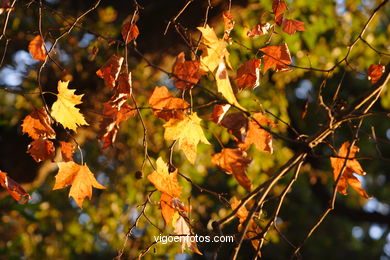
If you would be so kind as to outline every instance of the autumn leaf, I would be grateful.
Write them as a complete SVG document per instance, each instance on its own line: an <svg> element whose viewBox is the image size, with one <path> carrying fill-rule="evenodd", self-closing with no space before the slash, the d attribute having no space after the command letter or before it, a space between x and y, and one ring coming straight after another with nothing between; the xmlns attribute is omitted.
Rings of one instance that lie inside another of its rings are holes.
<svg viewBox="0 0 390 260"><path fill-rule="evenodd" d="M251 38L256 38L256 37L268 34L271 27L272 26L268 23L262 23L264 24L259 24L257 25L252 29L247 32L247 36Z"/></svg>
<svg viewBox="0 0 390 260"><path fill-rule="evenodd" d="M283 22L283 31L290 35L294 34L297 31L305 31L304 22L297 20L284 19Z"/></svg>
<svg viewBox="0 0 390 260"><path fill-rule="evenodd" d="M275 16L275 21L279 26L278 21L280 21L283 16L283 12L287 9L287 6L285 0L273 0L273 2L272 6L273 12Z"/></svg>
<svg viewBox="0 0 390 260"><path fill-rule="evenodd" d="M47 55L45 50L43 38L39 35L38 35L31 41L30 42L28 48L30 53L35 60L41 61L45 61Z"/></svg>
<svg viewBox="0 0 390 260"><path fill-rule="evenodd" d="M172 205L172 201L173 197L165 193L161 193L160 203L162 216L163 216L165 223L171 223L173 219L173 217L176 211L173 207Z"/></svg>
<svg viewBox="0 0 390 260"><path fill-rule="evenodd" d="M223 148L221 152L216 154L212 155L212 163L216 165L229 174L233 174L233 175L240 185L249 191L252 189L252 184L251 180L247 177L246 173L246 169L251 161L251 159L247 158L246 152L244 152L240 149Z"/></svg>
<svg viewBox="0 0 390 260"><path fill-rule="evenodd" d="M223 61L221 61L218 67L218 69L215 75L218 92L222 94L225 99L231 104L245 111L246 109L241 106L238 102L235 96L229 79L227 70L225 65Z"/></svg>
<svg viewBox="0 0 390 260"><path fill-rule="evenodd" d="M378 82L382 75L385 71L385 67L386 66L377 64L373 64L369 67L368 72L368 80L370 80L372 84L376 84L374 83Z"/></svg>
<svg viewBox="0 0 390 260"><path fill-rule="evenodd" d="M215 105L211 116L209 117L213 120L212 121L218 124L222 121L223 118L230 108L232 106L229 104L226 104L222 105Z"/></svg>
<svg viewBox="0 0 390 260"><path fill-rule="evenodd" d="M160 156L156 162L157 169L153 172L147 176L148 180L161 192L166 194L172 197L180 197L182 188L180 186L178 182L177 177L178 170L176 169L172 172L170 174L168 166L163 160Z"/></svg>
<svg viewBox="0 0 390 260"><path fill-rule="evenodd" d="M138 37L139 33L139 31L137 25L133 23L130 22L132 21L126 21L122 26L121 32L122 34L123 39L125 42L127 44L134 40Z"/></svg>
<svg viewBox="0 0 390 260"><path fill-rule="evenodd" d="M190 105L184 100L180 98L176 98L171 95L168 90L164 85L160 87L155 87L154 91L149 99L149 104L153 107L153 111L154 115L160 118L168 121L171 119L183 119L185 116L185 112Z"/></svg>
<svg viewBox="0 0 390 260"><path fill-rule="evenodd" d="M74 147L72 143L61 141L59 141L60 145L61 153L63 161L66 162L73 161L73 160L72 156L74 151Z"/></svg>
<svg viewBox="0 0 390 260"><path fill-rule="evenodd" d="M362 168L359 162L355 159L348 159L343 174L341 171L345 163L345 159L347 156L348 150L351 149L348 158L353 158L359 150L358 146L349 147L351 146L349 142L344 142L339 151L338 156L342 158L334 157L330 157L331 165L333 169L334 179L337 180L339 175L342 174L339 181L337 185L337 191L343 195L347 195L347 190L348 184L361 196L367 199L369 197L362 187L361 182L355 177L353 173L360 175L364 175L366 174Z"/></svg>
<svg viewBox="0 0 390 260"><path fill-rule="evenodd" d="M201 70L213 72L217 68L224 57L229 67L231 67L229 61L229 54L226 48L225 43L223 39L218 39L213 29L206 25L206 27L197 27L197 29L201 31L202 35L202 46L201 44L202 55L200 59L200 66Z"/></svg>
<svg viewBox="0 0 390 260"><path fill-rule="evenodd" d="M257 124L257 121L261 126L270 127L276 127L275 123L269 118L265 117L263 113L255 113L253 116L254 119L249 120L248 130L246 134L245 141L240 143L239 142L239 147L243 150L247 150L251 144L254 144L256 148L260 151L264 151L268 152L272 154L273 153L272 140L272 135Z"/></svg>
<svg viewBox="0 0 390 260"><path fill-rule="evenodd" d="M264 64L264 74L268 69L273 68L276 72L281 71L286 71L290 70L288 65L292 62L289 50L287 44L283 44L279 46L270 46L260 49L264 54L263 58Z"/></svg>
<svg viewBox="0 0 390 260"><path fill-rule="evenodd" d="M248 120L246 116L243 113L239 112L234 112L236 113L231 113L227 115L221 120L220 124L229 130L227 131L234 136L238 142L244 142L247 133L248 125Z"/></svg>
<svg viewBox="0 0 390 260"><path fill-rule="evenodd" d="M239 89L252 88L256 88L260 83L260 68L261 60L259 59L253 58L246 62L238 69L237 74L237 78L236 78L238 86Z"/></svg>
<svg viewBox="0 0 390 260"><path fill-rule="evenodd" d="M170 141L178 140L178 146L184 153L189 161L193 164L195 163L198 142L202 142L206 144L210 144L204 135L203 131L200 125L201 119L197 115L197 113L193 113L181 120L177 119L171 119L165 124L162 126L165 128L164 139Z"/></svg>
<svg viewBox="0 0 390 260"><path fill-rule="evenodd" d="M174 77L174 83L176 87L183 90L185 89L194 87L194 84L196 84L202 76L203 72L200 68L200 62L198 61L186 61L184 52L181 52L177 57L176 61L174 65L172 73L181 79L176 79L178 78Z"/></svg>
<svg viewBox="0 0 390 260"><path fill-rule="evenodd" d="M49 159L53 159L55 155L55 150L53 142L49 140L41 138L35 140L29 144L27 152L31 155L36 162L40 162Z"/></svg>
<svg viewBox="0 0 390 260"><path fill-rule="evenodd" d="M68 162L58 162L59 171L55 177L55 184L53 190L61 189L71 185L72 187L70 188L69 197L73 197L78 206L81 208L84 200L87 196L90 200L92 196L92 187L100 189L104 189L107 188L98 183L93 174L90 170L87 165L80 165L72 161Z"/></svg>
<svg viewBox="0 0 390 260"><path fill-rule="evenodd" d="M23 204L30 200L30 195L16 182L11 178L7 176L7 173L5 172L0 171L0 185L8 191L9 193L18 203Z"/></svg>
<svg viewBox="0 0 390 260"><path fill-rule="evenodd" d="M27 133L32 139L47 138L54 139L56 138L56 134L52 127L51 126L51 120L46 111L44 108L37 108L39 109L34 109L31 113L24 118L22 126L22 131L23 133Z"/></svg>
<svg viewBox="0 0 390 260"><path fill-rule="evenodd" d="M53 103L51 115L60 123L66 128L76 131L77 127L83 125L88 125L83 116L75 106L82 103L81 99L83 95L78 95L74 94L75 90L73 89L68 89L68 85L69 81L58 81L58 89L57 100Z"/></svg>
<svg viewBox="0 0 390 260"><path fill-rule="evenodd" d="M190 229L184 218L180 215L178 215L178 219L175 221L174 228L174 233L180 236L180 240L182 247L182 252L184 252L185 248L187 248L193 252L198 253L196 254L202 255L197 246L196 241L191 242L191 237L190 239L191 233Z"/></svg>
<svg viewBox="0 0 390 260"><path fill-rule="evenodd" d="M96 73L98 77L102 78L109 87L113 88L115 87L115 83L118 78L124 58L116 55L112 55L110 58Z"/></svg>
<svg viewBox="0 0 390 260"><path fill-rule="evenodd" d="M230 34L234 26L235 22L233 19L233 15L231 14L229 10L224 12L223 12L224 30L224 40L230 44L231 43Z"/></svg>

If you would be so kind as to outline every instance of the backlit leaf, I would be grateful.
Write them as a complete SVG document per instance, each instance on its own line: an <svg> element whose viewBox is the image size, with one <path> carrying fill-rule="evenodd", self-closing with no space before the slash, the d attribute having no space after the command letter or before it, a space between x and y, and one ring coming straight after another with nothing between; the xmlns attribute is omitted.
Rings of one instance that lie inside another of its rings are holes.
<svg viewBox="0 0 390 260"><path fill-rule="evenodd" d="M264 54L263 58L264 64L264 74L268 69L273 68L276 72L281 71L285 71L289 70L289 66L288 65L292 62L289 50L287 44L283 44L279 46L270 46L260 49Z"/></svg>
<svg viewBox="0 0 390 260"><path fill-rule="evenodd" d="M368 72L368 80L370 80L372 84L376 84L374 83L378 82L382 75L385 71L385 67L386 66L377 64L373 64L369 67Z"/></svg>
<svg viewBox="0 0 390 260"><path fill-rule="evenodd" d="M203 73L200 69L200 62L195 60L196 61L186 61L184 52L181 52L177 57L176 61L174 65L172 73L179 77L181 79L176 79L178 78L174 77L174 83L176 87L183 90L188 88L192 88L199 80L202 77Z"/></svg>
<svg viewBox="0 0 390 260"><path fill-rule="evenodd" d="M47 55L46 52L44 45L44 42L41 36L39 35L38 35L31 41L30 42L28 48L30 53L35 60L41 61L45 61Z"/></svg>
<svg viewBox="0 0 390 260"><path fill-rule="evenodd" d="M102 78L109 87L113 88L115 87L115 83L119 75L124 58L116 55L112 55L110 58L96 73L98 77Z"/></svg>
<svg viewBox="0 0 390 260"><path fill-rule="evenodd" d="M39 109L34 109L31 113L24 118L22 126L22 131L23 133L27 133L32 139L47 138L54 139L56 138L56 134L52 127L51 126L51 120L46 111L44 108L37 108Z"/></svg>
<svg viewBox="0 0 390 260"><path fill-rule="evenodd" d="M36 162L40 162L49 159L53 159L55 155L55 150L53 142L49 140L41 138L35 140L29 144L27 152L31 155Z"/></svg>
<svg viewBox="0 0 390 260"><path fill-rule="evenodd" d="M30 196L19 184L9 177L8 177L6 172L4 172L0 171L0 185L7 190L12 197L18 202L21 204L23 204L30 200Z"/></svg>
<svg viewBox="0 0 390 260"><path fill-rule="evenodd" d="M238 70L237 73L237 77L236 79L238 86L239 89L252 88L256 88L260 83L260 70L261 60L259 59L253 58L243 64Z"/></svg>
<svg viewBox="0 0 390 260"><path fill-rule="evenodd" d="M287 33L288 34L292 35L293 34L297 31L305 31L304 22L297 20L284 19L283 22L283 31Z"/></svg>
<svg viewBox="0 0 390 260"><path fill-rule="evenodd" d="M125 42L127 44L134 40L138 37L139 33L139 31L137 25L133 23L130 22L132 21L126 21L122 26L121 32L122 34L123 39Z"/></svg>

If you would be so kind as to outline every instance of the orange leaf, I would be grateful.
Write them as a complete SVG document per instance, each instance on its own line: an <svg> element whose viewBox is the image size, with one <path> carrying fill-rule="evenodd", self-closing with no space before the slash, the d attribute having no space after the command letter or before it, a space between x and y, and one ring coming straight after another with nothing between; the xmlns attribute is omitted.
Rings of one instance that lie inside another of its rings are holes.
<svg viewBox="0 0 390 260"><path fill-rule="evenodd" d="M98 77L102 78L109 87L114 88L115 86L115 82L117 79L119 75L124 58L116 55L112 55L110 58L96 73Z"/></svg>
<svg viewBox="0 0 390 260"><path fill-rule="evenodd" d="M52 127L51 126L51 120L46 111L43 107L38 109L34 109L29 115L24 118L22 126L22 131L23 133L27 133L32 139L45 138L55 139L56 138L56 134Z"/></svg>
<svg viewBox="0 0 390 260"><path fill-rule="evenodd" d="M212 163L218 166L226 172L226 173L231 174L235 177L239 184L247 190L250 191L252 187L252 182L247 176L245 171L251 160L246 157L246 153L240 149L236 148L237 149L224 148L221 152L216 154L212 155Z"/></svg>
<svg viewBox="0 0 390 260"><path fill-rule="evenodd" d="M27 152L33 157L33 158L36 162L40 162L45 160L48 159L53 159L55 154L55 149L53 144L54 143L46 139L40 138L36 140L35 140L29 144Z"/></svg>
<svg viewBox="0 0 390 260"><path fill-rule="evenodd" d="M263 113L256 113L252 116L258 121L256 123L252 118L249 122L248 130L244 142L239 143L239 147L243 150L247 150L251 144L254 144L256 148L260 151L266 151L270 153L274 152L273 151L272 142L272 135L268 132L260 127L257 123L263 126L272 127L276 126L274 122L263 115Z"/></svg>
<svg viewBox="0 0 390 260"><path fill-rule="evenodd" d="M211 116L210 117L212 120L214 122L218 124L219 124L229 109L230 109L231 105L229 104L226 104L222 105L215 105Z"/></svg>
<svg viewBox="0 0 390 260"><path fill-rule="evenodd" d="M366 174L362 168L359 162L355 159L348 159L344 171L341 176L337 186L337 191L343 195L347 195L347 188L349 184L353 189L359 193L359 195L365 198L369 198L368 194L363 190L361 182L352 174L355 173L360 175L364 175ZM344 157L344 158L332 157L330 159L333 170L334 178L336 181L341 171L345 162L345 156L346 158L348 151L350 148L350 142L344 142L341 147L338 153L338 157ZM347 158L353 158L359 150L358 146L353 146Z"/></svg>
<svg viewBox="0 0 390 260"><path fill-rule="evenodd" d="M283 18L283 13L287 8L287 4L286 6L285 0L273 0L273 2L272 6L273 12L275 16L275 22L279 21L282 16ZM279 23L278 25L280 25Z"/></svg>
<svg viewBox="0 0 390 260"><path fill-rule="evenodd" d="M247 33L247 36L253 38L260 36L265 35L269 33L269 28L270 30L271 26L269 23L262 23L264 24L259 24L255 26L251 31L250 29Z"/></svg>
<svg viewBox="0 0 390 260"><path fill-rule="evenodd" d="M176 211L173 207L172 205L172 201L173 197L165 193L161 193L160 203L162 214L163 217L166 224L167 224L171 223L174 215Z"/></svg>
<svg viewBox="0 0 390 260"><path fill-rule="evenodd" d="M63 161L67 162L69 161L73 161L72 154L73 156L74 149L73 144L68 142L60 141L59 141L60 143L61 153Z"/></svg>
<svg viewBox="0 0 390 260"><path fill-rule="evenodd" d="M385 71L385 67L384 65L374 64L370 66L368 70L368 80L370 80L372 84L376 84L374 83L378 82L382 75Z"/></svg>
<svg viewBox="0 0 390 260"><path fill-rule="evenodd" d="M235 22L233 19L233 15L229 12L231 11L226 11L223 13L224 27L224 40L225 40L229 43L231 43L230 34L234 26Z"/></svg>
<svg viewBox="0 0 390 260"><path fill-rule="evenodd" d="M294 34L297 31L305 31L304 22L297 20L284 19L283 22L283 31L290 35Z"/></svg>
<svg viewBox="0 0 390 260"><path fill-rule="evenodd" d="M122 25L122 27L121 31L123 39L125 42L127 44L134 40L138 37L139 33L139 31L137 25L133 23L132 25L130 20Z"/></svg>
<svg viewBox="0 0 390 260"><path fill-rule="evenodd" d="M171 95L168 90L164 85L160 87L155 87L151 97L149 99L149 104L153 107L153 111L154 115L158 117L167 121L171 119L183 119L185 115L184 111L185 112L190 105L184 100L180 98L176 98Z"/></svg>
<svg viewBox="0 0 390 260"><path fill-rule="evenodd" d="M30 200L30 196L19 184L9 177L8 177L6 172L4 172L0 171L0 185L7 190L12 197L18 202L21 204L23 204Z"/></svg>
<svg viewBox="0 0 390 260"><path fill-rule="evenodd" d="M90 200L92 196L92 186L99 189L103 189L107 188L98 183L93 174L90 170L87 165L80 165L72 161L68 162L58 162L59 171L55 177L55 184L53 190L61 189L71 185L73 186L70 188L69 197L73 197L78 206L82 208L83 201L87 196Z"/></svg>
<svg viewBox="0 0 390 260"><path fill-rule="evenodd" d="M203 75L203 71L199 68L200 62L198 61L185 61L185 56L184 52L181 52L177 57L176 61L173 68L173 74L174 74L180 78L181 79L176 79L178 78L174 77L174 83L176 87L183 90L185 89L194 87L194 83L195 85ZM189 81L187 82L184 81Z"/></svg>
<svg viewBox="0 0 390 260"><path fill-rule="evenodd" d="M279 46L270 46L260 49L264 54L263 58L264 64L264 74L268 69L273 68L276 72L281 71L286 71L290 70L288 65L292 62L289 50L287 44L283 44Z"/></svg>
<svg viewBox="0 0 390 260"><path fill-rule="evenodd" d="M157 169L153 172L147 176L148 180L161 192L166 194L172 197L180 197L182 188L179 184L177 180L177 175L178 171L176 168L174 172L169 173L168 166L163 160L160 156L156 161L157 167Z"/></svg>
<svg viewBox="0 0 390 260"><path fill-rule="evenodd" d="M45 61L47 55L46 52L44 45L44 42L41 36L39 35L38 35L31 41L30 42L28 48L30 53L35 60L44 61Z"/></svg>
<svg viewBox="0 0 390 260"><path fill-rule="evenodd" d="M238 86L239 89L252 88L256 88L260 83L259 84L260 78L260 68L261 60L259 59L253 58L246 62L238 69L237 74L237 78L236 78Z"/></svg>

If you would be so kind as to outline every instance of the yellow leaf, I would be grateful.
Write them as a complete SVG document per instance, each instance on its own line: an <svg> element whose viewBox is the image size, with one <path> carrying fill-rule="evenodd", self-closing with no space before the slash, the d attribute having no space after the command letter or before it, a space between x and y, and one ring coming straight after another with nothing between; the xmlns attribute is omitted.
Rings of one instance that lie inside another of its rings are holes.
<svg viewBox="0 0 390 260"><path fill-rule="evenodd" d="M69 81L58 81L58 89L57 100L53 103L51 115L60 123L65 127L71 129L75 131L78 126L84 125L88 125L83 116L75 106L82 103L81 99L83 95L74 95L75 89L67 89Z"/></svg>
<svg viewBox="0 0 390 260"><path fill-rule="evenodd" d="M239 108L240 108L245 111L247 110L241 106L238 102L235 96L229 80L228 73L225 65L223 61L222 60L219 64L218 69L215 75L218 92L220 92L230 104L232 104Z"/></svg>
<svg viewBox="0 0 390 260"><path fill-rule="evenodd" d="M80 165L72 161L68 162L61 162L57 163L59 170L56 176L55 184L53 190L61 189L69 185L73 185L70 190L69 197L73 197L79 207L82 208L82 203L86 196L91 200L92 194L92 186L99 189L103 189L107 188L98 183L93 174L90 170L87 165Z"/></svg>
<svg viewBox="0 0 390 260"><path fill-rule="evenodd" d="M164 139L168 141L178 140L178 146L184 153L189 161L193 164L195 163L197 147L198 142L202 142L206 144L210 144L206 138L200 125L201 119L197 115L197 113L194 113L181 120L175 119L171 119L165 124L162 126L165 128Z"/></svg>

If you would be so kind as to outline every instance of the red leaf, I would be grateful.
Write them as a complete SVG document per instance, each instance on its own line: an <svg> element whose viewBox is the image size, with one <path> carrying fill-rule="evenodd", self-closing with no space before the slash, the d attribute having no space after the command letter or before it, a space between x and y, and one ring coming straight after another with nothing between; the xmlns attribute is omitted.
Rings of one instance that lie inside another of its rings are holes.
<svg viewBox="0 0 390 260"><path fill-rule="evenodd" d="M212 121L218 124L220 123L224 116L230 108L232 106L229 104L225 104L223 105L215 105L214 109L211 116L209 117L213 120Z"/></svg>
<svg viewBox="0 0 390 260"><path fill-rule="evenodd" d="M231 42L230 35L231 32L234 26L235 22L233 19L233 15L229 12L231 11L226 11L223 13L224 27L224 40L225 40L229 43Z"/></svg>
<svg viewBox="0 0 390 260"><path fill-rule="evenodd" d="M72 143L70 143L62 141L58 141L60 142L61 153L63 161L67 162L69 161L73 161L72 154L73 156L74 148Z"/></svg>
<svg viewBox="0 0 390 260"><path fill-rule="evenodd" d="M246 62L238 69L237 74L237 78L236 78L238 86L239 89L252 88L259 86L260 72L260 68L261 60L259 59L253 58Z"/></svg>
<svg viewBox="0 0 390 260"><path fill-rule="evenodd" d="M276 72L281 71L286 71L290 70L288 65L292 62L289 50L287 44L283 44L279 46L270 46L260 49L264 54L263 58L264 64L264 74L268 69L273 68Z"/></svg>
<svg viewBox="0 0 390 260"><path fill-rule="evenodd" d="M287 33L288 34L292 35L293 34L297 31L304 31L305 29L304 24L305 23L298 20L283 19L283 31Z"/></svg>
<svg viewBox="0 0 390 260"><path fill-rule="evenodd" d="M122 25L122 27L121 31L123 39L125 42L127 44L134 40L138 37L139 33L138 27L133 23L132 25L130 20Z"/></svg>
<svg viewBox="0 0 390 260"><path fill-rule="evenodd" d="M277 21L278 21L283 17L283 13L287 8L287 6L284 0L273 0L273 4L272 6L273 12L275 16L275 22L279 25Z"/></svg>
<svg viewBox="0 0 390 260"><path fill-rule="evenodd" d="M47 55L46 52L44 45L44 42L41 36L39 35L38 35L31 41L30 42L28 48L30 53L35 60L44 61L45 61Z"/></svg>
<svg viewBox="0 0 390 260"><path fill-rule="evenodd" d="M255 38L255 37L265 35L269 33L269 28L270 30L271 26L269 23L263 23L265 24L260 24L256 25L253 29L248 31L247 34L248 37Z"/></svg>
<svg viewBox="0 0 390 260"><path fill-rule="evenodd" d="M49 140L41 138L37 139L30 143L30 144L27 151L33 158L36 162L40 162L45 160L54 158L55 153L55 149L53 144L54 143Z"/></svg>
<svg viewBox="0 0 390 260"><path fill-rule="evenodd" d="M117 80L124 58L119 56L113 55L110 58L96 73L100 78L104 79L105 82L109 87L114 88L115 86L115 81Z"/></svg>
<svg viewBox="0 0 390 260"><path fill-rule="evenodd" d="M5 188L14 199L21 204L23 204L30 200L30 196L19 184L9 177L8 177L6 172L4 172L0 171L0 185Z"/></svg>
<svg viewBox="0 0 390 260"><path fill-rule="evenodd" d="M194 87L194 83L195 85L203 75L203 71L199 68L200 62L198 61L186 61L184 52L181 52L177 57L176 61L173 68L173 74L174 74L181 79L176 79L178 78L174 77L174 83L176 87L183 90L185 89ZM189 81L187 82L184 81Z"/></svg>
<svg viewBox="0 0 390 260"><path fill-rule="evenodd" d="M56 134L52 127L51 126L51 120L46 111L43 107L38 109L34 109L29 115L24 118L22 126L22 131L23 133L27 133L32 139L47 138L54 139L56 138Z"/></svg>
<svg viewBox="0 0 390 260"><path fill-rule="evenodd" d="M378 82L382 75L385 71L385 67L384 65L374 64L370 66L368 70L368 80L370 80L372 84L376 84L374 83Z"/></svg>
<svg viewBox="0 0 390 260"><path fill-rule="evenodd" d="M234 112L236 113L231 113L227 115L222 119L221 124L223 126L227 128L228 128L228 132L234 136L237 140L239 142L243 142L245 139L246 134L248 126L248 120L243 113L239 112Z"/></svg>

